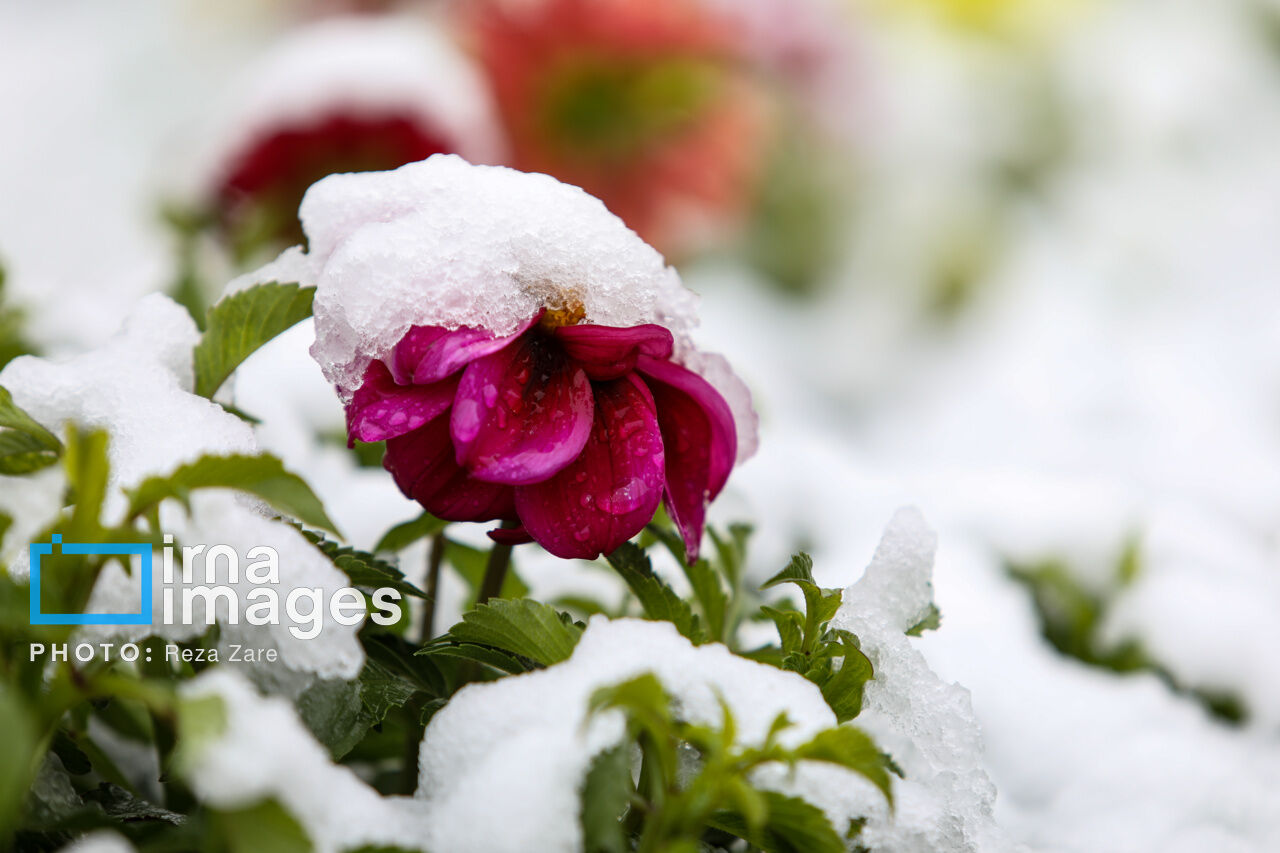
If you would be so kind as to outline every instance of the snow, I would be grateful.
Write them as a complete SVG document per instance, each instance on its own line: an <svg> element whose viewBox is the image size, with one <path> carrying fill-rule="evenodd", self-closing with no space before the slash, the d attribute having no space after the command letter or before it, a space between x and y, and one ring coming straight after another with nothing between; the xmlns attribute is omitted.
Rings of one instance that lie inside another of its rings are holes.
<svg viewBox="0 0 1280 853"><path fill-rule="evenodd" d="M129 842L119 835L108 830L100 830L87 834L73 843L63 848L61 853L132 853L135 849Z"/></svg>
<svg viewBox="0 0 1280 853"><path fill-rule="evenodd" d="M192 348L200 338L188 313L165 296L153 295L142 300L116 336L100 348L61 363L29 356L16 359L0 371L0 383L12 393L16 404L58 435L66 424L108 432L110 475L104 521L108 524L121 522L128 501L123 493L150 476L164 475L207 454L255 453L259 451L249 424L193 393ZM254 561L247 553L256 546L274 547L279 555L281 590L315 586L329 593L348 585L345 576L289 525L270 519L270 512L259 503L223 489L193 494L190 516L172 501L162 506L162 523L180 545L227 544L236 550L242 567ZM353 627L337 624L326 610L324 629L316 639L303 640L290 633L290 620L271 626L249 626L240 611L237 625L228 624L229 614L219 613L224 647L235 641L251 647L276 648L285 666L330 677L354 677L364 661ZM204 631L201 625L162 625L162 576L159 553L154 558L153 626L85 626L81 636L95 639L138 640L152 633L174 641L191 639ZM64 481L55 470L42 475L32 501L13 502L14 536L32 536L51 522L62 501L54 499ZM131 612L138 606L138 580L113 563L101 575L88 605L91 612ZM26 576L29 557L23 541L7 539L11 574ZM204 555L192 560L194 586L202 583ZM246 593L253 585L243 572L237 588ZM179 603L184 583L171 584ZM241 596L240 607L253 603Z"/></svg>
<svg viewBox="0 0 1280 853"><path fill-rule="evenodd" d="M1015 848L993 821L996 790L983 767L983 743L967 689L942 681L904 633L926 616L933 598L930 578L937 538L915 509L896 513L863 577L846 589L841 607L831 626L855 632L874 668L874 677L865 689L863 710L856 723L867 730L904 770L905 778L896 785L897 809L892 821L870 820L861 841L875 851L995 851Z"/></svg>

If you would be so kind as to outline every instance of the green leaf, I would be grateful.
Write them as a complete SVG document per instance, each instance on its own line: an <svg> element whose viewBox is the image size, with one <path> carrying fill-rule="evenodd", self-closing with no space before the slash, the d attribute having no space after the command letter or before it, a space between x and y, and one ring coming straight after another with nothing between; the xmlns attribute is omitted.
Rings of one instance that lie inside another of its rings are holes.
<svg viewBox="0 0 1280 853"><path fill-rule="evenodd" d="M426 656L441 656L458 658L483 664L504 673L519 674L530 671L534 665L519 657L491 647L467 643L457 645L445 644L433 645L422 652Z"/></svg>
<svg viewBox="0 0 1280 853"><path fill-rule="evenodd" d="M727 541L712 528L707 528L716 548L721 570L735 590L741 581L747 550L747 543L754 530L750 524L734 523L728 526L729 537Z"/></svg>
<svg viewBox="0 0 1280 853"><path fill-rule="evenodd" d="M628 853L629 845L620 819L627 806L632 788L630 750L624 745L603 751L593 759L584 782L581 797L581 823L585 853Z"/></svg>
<svg viewBox="0 0 1280 853"><path fill-rule="evenodd" d="M682 599L664 582L653 573L651 564L646 554L637 545L627 542L607 556L608 561L628 585L644 609L647 619L672 622L681 634L696 644L705 643L706 637L703 628L687 602Z"/></svg>
<svg viewBox="0 0 1280 853"><path fill-rule="evenodd" d="M99 430L84 432L69 427L64 463L71 488L74 507L66 533L75 541L99 541L101 507L105 499L109 477L108 438L107 433Z"/></svg>
<svg viewBox="0 0 1280 853"><path fill-rule="evenodd" d="M819 732L813 739L794 750L793 755L796 759L826 762L836 764L864 776L881 791L892 807L893 797L889 770L885 757L866 733L852 726L840 726Z"/></svg>
<svg viewBox="0 0 1280 853"><path fill-rule="evenodd" d="M857 645L856 637L846 631L839 631L838 635L843 654L841 667L834 671L820 687L823 696L841 723L855 718L861 711L865 685L873 676L873 668L870 661Z"/></svg>
<svg viewBox="0 0 1280 853"><path fill-rule="evenodd" d="M0 385L0 475L21 475L45 468L57 461L62 449L62 443L53 434L17 406L8 390Z"/></svg>
<svg viewBox="0 0 1280 853"><path fill-rule="evenodd" d="M934 602L930 602L928 611L924 617L906 631L906 635L919 637L927 630L936 630L940 628L941 622L941 615L939 610Z"/></svg>
<svg viewBox="0 0 1280 853"><path fill-rule="evenodd" d="M338 679L317 679L293 701L299 717L316 739L327 748L333 761L339 760L358 744L370 727L378 721L371 720L363 700L361 681L345 681Z"/></svg>
<svg viewBox="0 0 1280 853"><path fill-rule="evenodd" d="M817 586L812 574L812 558L806 553L800 552L793 556L787 566L763 584L761 588L766 589L788 582L795 583L803 588L803 584Z"/></svg>
<svg viewBox="0 0 1280 853"><path fill-rule="evenodd" d="M774 791L761 791L760 796L767 809L767 818L759 830L755 830L740 811L728 810L715 813L708 822L710 826L737 836L767 853L846 853L846 846L821 809L799 798L785 796Z"/></svg>
<svg viewBox="0 0 1280 853"><path fill-rule="evenodd" d="M386 587L394 589L404 594L426 599L427 594L405 579L404 573L391 564L369 553L345 546L341 546L310 530L298 528L303 535L333 562L335 566L345 573L353 586L374 589Z"/></svg>
<svg viewBox="0 0 1280 853"><path fill-rule="evenodd" d="M374 548L374 552L398 552L418 540L432 536L442 531L449 523L425 512L416 518L394 526L385 533Z"/></svg>
<svg viewBox="0 0 1280 853"><path fill-rule="evenodd" d="M165 809L143 799L136 797L119 785L103 782L95 789L84 793L84 801L98 804L109 817L121 822L157 821L174 825L182 825L187 819L185 815Z"/></svg>
<svg viewBox="0 0 1280 853"><path fill-rule="evenodd" d="M773 620L777 628L781 642L782 652L786 654L800 651L803 640L803 618L798 612L788 609L784 610L764 605L759 609Z"/></svg>
<svg viewBox="0 0 1280 853"><path fill-rule="evenodd" d="M463 621L451 627L447 637L457 642L484 645L522 656L545 666L563 661L571 655L582 632L579 627L564 619L550 606L530 599L493 599L464 614Z"/></svg>
<svg viewBox="0 0 1280 853"><path fill-rule="evenodd" d="M204 334L194 351L195 393L210 399L240 364L265 343L311 315L315 288L272 282L258 285L226 296L209 310Z"/></svg>
<svg viewBox="0 0 1280 853"><path fill-rule="evenodd" d="M665 733L673 731L673 726L669 697L661 683L655 675L647 672L617 684L598 688L589 699L589 713L594 714L607 709L616 708L627 711L633 719L652 731Z"/></svg>
<svg viewBox="0 0 1280 853"><path fill-rule="evenodd" d="M278 511L313 527L336 533L334 525L325 512L321 502L304 480L286 470L278 458L269 454L253 455L202 456L194 462L181 466L167 476L152 476L128 493L130 501L129 514L136 518L169 497L186 503L190 492L202 488L225 488L241 490L261 498Z"/></svg>
<svg viewBox="0 0 1280 853"><path fill-rule="evenodd" d="M299 822L275 800L266 800L256 805L233 811L213 812L210 818L212 834L222 844L212 847L230 853L309 853L313 849L309 838Z"/></svg>

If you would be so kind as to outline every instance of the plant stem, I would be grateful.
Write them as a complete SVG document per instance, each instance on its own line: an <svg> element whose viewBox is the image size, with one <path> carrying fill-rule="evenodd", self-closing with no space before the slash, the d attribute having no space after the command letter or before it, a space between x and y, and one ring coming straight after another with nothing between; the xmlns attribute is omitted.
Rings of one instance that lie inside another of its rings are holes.
<svg viewBox="0 0 1280 853"><path fill-rule="evenodd" d="M477 600L477 605L486 603L490 599L499 596L509 567L512 546L508 544L496 543L490 553L482 583ZM511 529L517 526L518 522L502 521L501 529Z"/></svg>
<svg viewBox="0 0 1280 853"><path fill-rule="evenodd" d="M432 536L428 554L428 566L425 591L427 595L427 599L425 603L425 616L421 636L421 641L426 642L434 637L434 621L440 572L445 549L445 539L443 531Z"/></svg>

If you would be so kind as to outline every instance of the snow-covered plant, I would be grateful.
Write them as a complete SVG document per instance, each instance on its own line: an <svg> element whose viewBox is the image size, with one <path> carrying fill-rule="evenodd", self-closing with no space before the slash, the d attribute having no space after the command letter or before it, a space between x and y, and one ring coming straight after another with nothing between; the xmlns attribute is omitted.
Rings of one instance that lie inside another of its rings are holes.
<svg viewBox="0 0 1280 853"><path fill-rule="evenodd" d="M930 596L933 536L914 513L899 514L861 582L845 591L819 586L803 553L758 589L748 581L750 527L708 527L705 508L756 441L749 395L723 361L692 346L693 298L659 256L593 198L553 180L440 156L390 172L329 177L310 190L300 214L309 243L238 284L197 324L167 297L145 299L114 341L65 364L19 357L0 373L0 691L0 843L51 850L92 829L101 849L275 851L799 851L963 849L996 836L975 727L963 691L938 681L906 638L939 624ZM346 544L307 482L257 446L253 413L239 410L228 379L257 348L313 313L316 359L345 404L351 438L380 451L395 483L426 512L389 528L369 551ZM602 560L626 594L619 606L573 596L552 603L530 597L513 547L533 542L554 556ZM261 578L230 567L265 546L279 555L272 584L314 595L311 612L261 620ZM36 614L125 614L141 594L144 610L126 624L47 623ZM167 603L202 586L226 591L176 620ZM461 577L468 591L456 617L441 603L443 572ZM408 578L398 559L425 539L428 567ZM502 520L489 541L470 534L464 522ZM335 602L347 595L358 616L349 620Z"/></svg>

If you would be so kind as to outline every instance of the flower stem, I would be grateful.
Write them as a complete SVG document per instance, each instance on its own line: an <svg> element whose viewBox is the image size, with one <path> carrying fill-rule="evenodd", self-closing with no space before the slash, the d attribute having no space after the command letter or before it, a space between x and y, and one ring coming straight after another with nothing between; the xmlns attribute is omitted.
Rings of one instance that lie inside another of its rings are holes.
<svg viewBox="0 0 1280 853"><path fill-rule="evenodd" d="M421 636L421 641L426 642L434 637L434 621L439 577L445 549L445 538L443 532L433 535L430 544L428 558L428 566L425 591L427 595L427 599L425 603L425 616Z"/></svg>
<svg viewBox="0 0 1280 853"><path fill-rule="evenodd" d="M496 543L490 553L482 583L477 600L477 605L486 603L490 599L499 596L509 567L512 547L510 544ZM505 529L515 528L519 522L503 521L501 527Z"/></svg>

